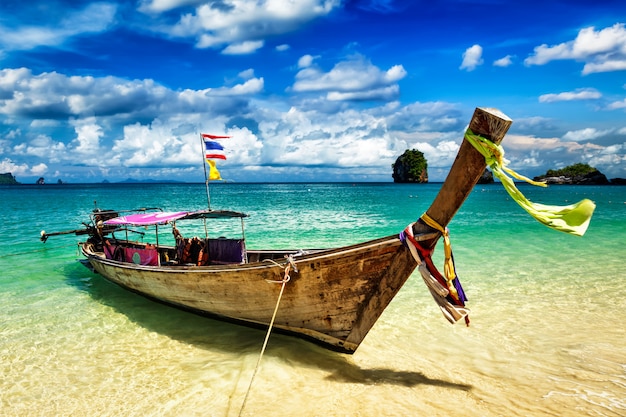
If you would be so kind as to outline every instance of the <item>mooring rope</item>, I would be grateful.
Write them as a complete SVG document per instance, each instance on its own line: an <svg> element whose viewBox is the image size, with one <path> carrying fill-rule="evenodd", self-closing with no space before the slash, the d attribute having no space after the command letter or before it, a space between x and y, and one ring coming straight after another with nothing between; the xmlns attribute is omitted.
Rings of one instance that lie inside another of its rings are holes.
<svg viewBox="0 0 626 417"><path fill-rule="evenodd" d="M270 335L284 290L286 283L290 281L290 276L289 274L291 267L297 272L297 267L294 262L292 255L289 255L287 259L287 263L284 270L285 271L283 279L280 281L265 280L270 283L282 283L281 288L273 314L270 322L260 354L242 404L239 414L240 417L242 415L250 392L256 375L260 366ZM281 265L272 260L267 260L279 266Z"/></svg>

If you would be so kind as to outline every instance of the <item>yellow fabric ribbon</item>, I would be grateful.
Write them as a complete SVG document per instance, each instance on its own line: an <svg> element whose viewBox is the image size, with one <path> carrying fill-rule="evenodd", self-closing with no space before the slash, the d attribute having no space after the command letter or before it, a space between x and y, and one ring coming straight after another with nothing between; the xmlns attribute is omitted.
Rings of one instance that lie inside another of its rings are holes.
<svg viewBox="0 0 626 417"><path fill-rule="evenodd" d="M439 224L426 213L421 216L421 220L429 226L441 232L444 240L444 274L450 294L457 300L459 300L459 296L453 282L456 277L456 273L452 259L452 251L450 238L448 229L443 227Z"/></svg>
<svg viewBox="0 0 626 417"><path fill-rule="evenodd" d="M522 180L534 185L546 187L546 183L534 181L517 173L506 166L509 162L504 157L504 148L474 133L469 129L465 132L465 138L484 156L487 164L491 169L493 174L501 181L505 189L516 202L533 217L541 223L556 230L579 236L583 236L587 229L596 205L590 199L584 199L577 203L565 206L547 205L530 202L517 188L513 180L506 173L517 179Z"/></svg>

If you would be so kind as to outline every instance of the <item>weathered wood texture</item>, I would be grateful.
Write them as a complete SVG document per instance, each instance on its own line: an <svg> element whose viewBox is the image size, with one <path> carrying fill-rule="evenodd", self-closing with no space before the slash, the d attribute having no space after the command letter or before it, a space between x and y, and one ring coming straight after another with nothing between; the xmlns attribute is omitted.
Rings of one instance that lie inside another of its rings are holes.
<svg viewBox="0 0 626 417"><path fill-rule="evenodd" d="M298 271L292 270L281 301L275 323L277 329L309 338L338 350L350 353L354 352L378 318L417 266L396 235L368 242L297 257L295 261ZM284 257L280 267L273 263L265 262L223 266L174 266L159 267L143 266L111 260L92 252L87 243L82 249L96 272L115 283L140 294L189 310L265 328L270 322L280 289L280 284L267 281L280 281L284 275Z"/></svg>
<svg viewBox="0 0 626 417"><path fill-rule="evenodd" d="M483 173L486 167L484 158L468 141L464 139L449 173L437 196L426 213L442 227L446 227L469 195ZM511 119L497 109L489 108L476 108L468 128L474 133L486 138L497 144L501 142L512 123ZM415 223L414 230L415 235L434 231L420 219ZM434 247L439 237L423 243L428 249Z"/></svg>

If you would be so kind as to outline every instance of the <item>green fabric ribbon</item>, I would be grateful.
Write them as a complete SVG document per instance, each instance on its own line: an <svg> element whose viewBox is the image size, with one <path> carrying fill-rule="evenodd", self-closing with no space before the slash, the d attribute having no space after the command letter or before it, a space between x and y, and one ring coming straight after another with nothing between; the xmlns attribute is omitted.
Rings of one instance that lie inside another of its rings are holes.
<svg viewBox="0 0 626 417"><path fill-rule="evenodd" d="M596 205L590 199L584 199L577 203L565 206L547 205L530 202L517 188L513 180L508 174L517 179L522 180L534 185L546 187L545 182L536 182L515 172L507 167L508 161L504 157L504 148L474 133L469 129L465 132L465 139L475 147L485 158L487 165L491 168L493 175L501 181L505 189L516 202L533 217L541 223L556 230L579 236L583 236L587 229Z"/></svg>

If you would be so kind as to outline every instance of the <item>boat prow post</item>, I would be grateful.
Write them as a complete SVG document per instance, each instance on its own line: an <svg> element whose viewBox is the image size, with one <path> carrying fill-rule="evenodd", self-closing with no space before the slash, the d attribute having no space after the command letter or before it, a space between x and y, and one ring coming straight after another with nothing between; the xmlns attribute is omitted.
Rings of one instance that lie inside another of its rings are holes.
<svg viewBox="0 0 626 417"><path fill-rule="evenodd" d="M486 167L485 158L464 138L455 160L437 196L425 214L443 228L447 226L470 194L484 172ZM468 129L475 134L483 137L497 144L501 142L512 124L512 120L500 110L493 108L479 108L475 109L473 116L469 124ZM430 226L421 217L414 223L413 230L415 235L437 232L439 231ZM439 232L435 238L421 242L424 248L433 249L441 235Z"/></svg>

